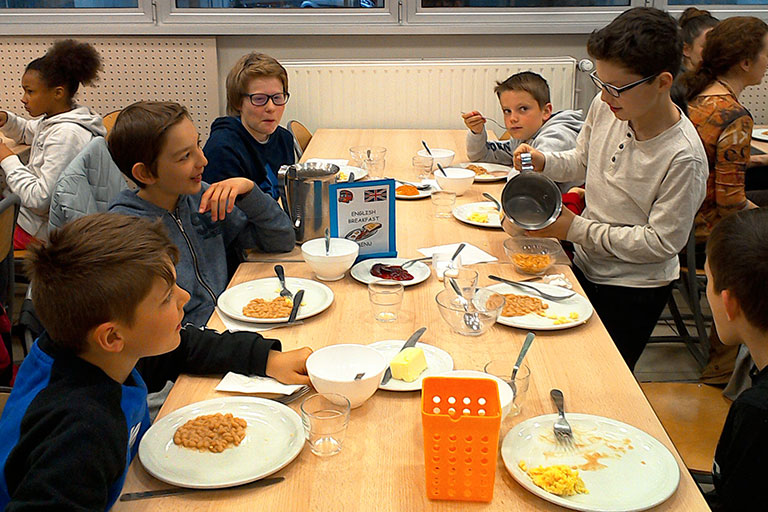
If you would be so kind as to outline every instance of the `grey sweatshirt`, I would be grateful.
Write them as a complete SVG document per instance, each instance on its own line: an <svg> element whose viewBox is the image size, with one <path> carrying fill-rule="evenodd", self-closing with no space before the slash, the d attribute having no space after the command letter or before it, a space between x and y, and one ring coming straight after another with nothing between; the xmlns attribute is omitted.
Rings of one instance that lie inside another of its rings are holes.
<svg viewBox="0 0 768 512"><path fill-rule="evenodd" d="M17 143L23 143L31 146L28 166L24 165L16 155L4 158L0 164L5 173L6 182L12 191L21 198L21 207L18 219L19 226L29 234L41 239L47 239L49 210L53 190L58 177L81 150L96 136L106 136L106 130L100 116L85 106L76 106L73 110L50 117L44 117L34 120L27 120L7 111L8 119L5 125L0 129Z"/></svg>
<svg viewBox="0 0 768 512"><path fill-rule="evenodd" d="M563 110L552 115L530 139L526 140L510 139L503 141L488 141L485 128L478 134L468 131L466 142L468 156L472 161L479 162L499 163L505 165L513 165L513 152L521 143L526 143L543 152L549 152L569 150L575 147L578 134L583 124L581 111ZM583 184L583 182L571 181L567 182L557 182L562 192L567 192L571 187Z"/></svg>

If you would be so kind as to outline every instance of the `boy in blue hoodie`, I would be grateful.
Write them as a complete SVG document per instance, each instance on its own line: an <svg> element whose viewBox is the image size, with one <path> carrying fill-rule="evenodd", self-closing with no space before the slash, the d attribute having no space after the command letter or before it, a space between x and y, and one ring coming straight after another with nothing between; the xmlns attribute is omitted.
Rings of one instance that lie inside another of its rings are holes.
<svg viewBox="0 0 768 512"><path fill-rule="evenodd" d="M212 123L210 136L203 150L208 160L203 176L205 182L214 183L231 177L244 177L250 179L263 191L275 199L279 198L277 171L283 165L295 164L294 143L289 131L279 126L289 96L287 71L276 59L264 54L252 53L242 57L229 72L226 83L228 116L218 118Z"/></svg>
<svg viewBox="0 0 768 512"><path fill-rule="evenodd" d="M513 165L513 151L522 143L528 144L541 151L561 151L576 148L576 140L583 123L581 111L565 110L553 113L549 87L545 79L537 73L527 71L512 75L502 82L498 82L494 90L499 100L504 117L504 123L511 138L504 141L488 141L485 127L486 119L478 110L461 115L469 130L466 141L468 158L473 161L496 163L507 165ZM562 192L567 192L571 187L584 184L577 181L558 183Z"/></svg>
<svg viewBox="0 0 768 512"><path fill-rule="evenodd" d="M28 264L34 307L47 330L34 344L19 371L14 388L0 418L0 511L51 510L105 511L112 507L120 494L128 468L149 425L147 391L155 391L181 373L210 374L234 371L247 374L268 375L286 383L308 384L305 362L311 350L306 348L281 353L279 340L268 340L255 333L219 333L192 327L182 328L183 307L190 295L176 284L174 267L179 254L160 222L114 214L104 213L83 217L50 234L50 241L44 246L31 246Z"/></svg>
<svg viewBox="0 0 768 512"><path fill-rule="evenodd" d="M110 152L118 168L138 185L138 191L125 190L112 201L109 211L162 220L169 232L172 241L180 250L177 282L192 296L185 307L185 321L200 326L205 325L214 309L218 295L225 290L228 280L226 255L254 247L265 252L286 252L294 249L295 235L290 219L277 203L246 178L232 178L210 185L202 181L203 167L208 163L200 147L198 133L183 106L169 102L139 102L128 107L120 113L108 141Z"/></svg>

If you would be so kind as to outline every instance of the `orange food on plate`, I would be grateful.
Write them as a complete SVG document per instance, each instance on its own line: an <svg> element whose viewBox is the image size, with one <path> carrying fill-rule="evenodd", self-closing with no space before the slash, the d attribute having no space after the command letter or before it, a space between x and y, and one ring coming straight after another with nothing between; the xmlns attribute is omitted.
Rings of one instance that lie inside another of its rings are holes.
<svg viewBox="0 0 768 512"><path fill-rule="evenodd" d="M481 175L488 174L488 170L483 167L478 165L471 164L466 166L467 169L471 170L477 175Z"/></svg>
<svg viewBox="0 0 768 512"><path fill-rule="evenodd" d="M543 272L552 262L552 257L547 254L535 254L515 253L512 258L514 264L523 272L535 274Z"/></svg>
<svg viewBox="0 0 768 512"><path fill-rule="evenodd" d="M396 187L396 193L400 195L410 196L414 196L419 194L418 189L414 186L406 184Z"/></svg>
<svg viewBox="0 0 768 512"><path fill-rule="evenodd" d="M220 453L232 446L238 446L245 437L247 423L244 419L236 417L231 414L216 413L216 414L199 416L187 422L176 430L173 438L174 444L190 449Z"/></svg>
<svg viewBox="0 0 768 512"><path fill-rule="evenodd" d="M503 294L505 299L505 303L500 316L510 317L523 316L532 313L543 313L549 306L541 301L541 299L524 295L507 294Z"/></svg>
<svg viewBox="0 0 768 512"><path fill-rule="evenodd" d="M281 318L289 316L293 306L293 302L285 297L279 296L272 300L267 300L260 298L253 298L247 305L243 307L243 315L254 318Z"/></svg>

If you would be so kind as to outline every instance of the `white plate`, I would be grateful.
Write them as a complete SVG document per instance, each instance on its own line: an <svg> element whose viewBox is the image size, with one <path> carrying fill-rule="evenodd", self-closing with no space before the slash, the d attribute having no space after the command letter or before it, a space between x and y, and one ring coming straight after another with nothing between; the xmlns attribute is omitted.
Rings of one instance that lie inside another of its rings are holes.
<svg viewBox="0 0 768 512"><path fill-rule="evenodd" d="M364 169L352 166L344 165L340 166L340 170L337 174L337 182L344 182L348 181L349 176L350 172L354 173L354 181L358 181L364 178L368 175L368 171Z"/></svg>
<svg viewBox="0 0 768 512"><path fill-rule="evenodd" d="M454 365L452 358L448 353L441 349L434 346L423 343L417 342L415 346L421 348L424 352L425 358L427 362L427 368L414 382L407 382L392 378L384 385L380 384L379 389L391 391L413 391L422 389L422 381L425 377L437 375L452 370ZM388 361L392 360L402 347L406 340L383 340L368 345L380 352Z"/></svg>
<svg viewBox="0 0 768 512"><path fill-rule="evenodd" d="M505 382L500 378L496 376L482 372L473 370L453 370L443 374L440 376L467 378L487 378L496 381L499 392L499 397L502 409L502 419L510 412L514 399L514 394L509 384Z"/></svg>
<svg viewBox="0 0 768 512"><path fill-rule="evenodd" d="M763 127L761 128L754 128L752 132L752 138L759 141L768 142L768 128Z"/></svg>
<svg viewBox="0 0 768 512"><path fill-rule="evenodd" d="M486 287L498 293L524 295L541 299L543 303L548 304L547 314L568 317L570 313L574 312L578 314L578 318L563 324L555 325L554 320L534 313L521 316L511 317L499 316L497 322L508 326L531 330L557 330L571 328L587 322L592 315L594 309L588 299L578 293L566 299L555 301L545 299L533 292L528 292L504 283L500 283ZM552 295L563 294L567 289L541 283L529 283Z"/></svg>
<svg viewBox="0 0 768 512"><path fill-rule="evenodd" d="M287 321L288 317L274 318L254 318L243 315L243 308L253 299L258 297L266 300L271 300L279 296L281 286L277 277L269 277L243 283L226 290L219 296L217 303L219 309L228 316L241 321L256 323L279 323ZM295 295L300 289L304 289L305 293L296 319L304 319L318 314L325 310L333 303L334 295L330 288L323 284L313 280L301 278L286 277L286 287Z"/></svg>
<svg viewBox="0 0 768 512"><path fill-rule="evenodd" d="M289 407L271 400L253 397L226 397L195 403L181 408L156 421L141 440L138 453L142 464L151 475L165 482L178 486L196 488L219 488L239 485L260 479L281 469L291 462L303 449L305 438L301 417ZM247 421L246 436L239 446L231 447L221 453L201 452L174 445L173 436L177 429L189 420L205 414L230 413Z"/></svg>
<svg viewBox="0 0 768 512"><path fill-rule="evenodd" d="M407 200L416 200L430 197L432 191L438 188L436 187L431 187L425 190L418 190L418 194L412 196L406 195L396 194L396 199ZM397 181L397 187L404 183Z"/></svg>
<svg viewBox="0 0 768 512"><path fill-rule="evenodd" d="M507 469L515 480L532 493L548 501L564 507L582 511L611 511L634 512L649 509L665 501L675 492L679 484L680 470L676 460L667 448L650 435L636 428L616 420L587 414L569 413L567 418L574 431L577 449L571 453L556 446L553 431L553 424L558 415L553 414L531 418L515 426L504 438L501 450L502 459ZM529 468L562 464L578 466L589 462L582 454L598 452L609 456L599 458L598 462L606 467L591 471L577 469L589 493L566 497L554 495L535 485L527 474L519 468L518 464L522 459Z"/></svg>
<svg viewBox="0 0 768 512"><path fill-rule="evenodd" d="M410 259L403 258L376 258L359 262L351 268L350 275L355 279L365 284L367 284L381 279L370 274L370 270L374 264L379 263L387 265L401 265ZM422 262L416 262L406 269L410 274L414 276L414 280L404 281L398 281L406 287L420 283L428 279L431 274L430 268Z"/></svg>
<svg viewBox="0 0 768 512"><path fill-rule="evenodd" d="M464 223L476 226L488 228L497 228L501 229L501 219L495 204L491 202L475 202L456 206L452 211L453 216L458 220ZM488 214L488 222L485 223L469 219L469 215L476 212Z"/></svg>
<svg viewBox="0 0 768 512"><path fill-rule="evenodd" d="M496 174L483 174L475 176L475 182L488 182L506 180L511 172L511 177L516 176L519 172L508 166L493 163L475 162L466 162L458 164L459 167L467 168L468 165L475 165L483 167L489 172L500 171ZM502 174L502 171L508 174Z"/></svg>

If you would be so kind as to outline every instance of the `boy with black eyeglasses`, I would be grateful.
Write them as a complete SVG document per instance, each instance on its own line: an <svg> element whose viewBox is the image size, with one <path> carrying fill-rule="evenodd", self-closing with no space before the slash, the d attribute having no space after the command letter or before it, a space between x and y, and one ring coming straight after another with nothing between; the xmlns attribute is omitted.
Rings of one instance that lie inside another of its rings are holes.
<svg viewBox="0 0 768 512"><path fill-rule="evenodd" d="M670 88L681 64L682 43L675 20L665 12L651 8L634 8L623 13L605 27L592 33L588 41L588 52L596 61L596 71L591 78L602 91L594 99L574 150L542 153L527 145L521 145L515 152L515 166L520 169L520 153L531 153L535 169L558 181L586 180L586 209L578 216L565 207L557 221L545 229L528 233L534 236L554 237L574 243L576 275L630 369L634 368L669 297L672 283L679 275L678 253L686 244L694 217L705 196L708 171L706 154L695 128L670 98Z"/></svg>
<svg viewBox="0 0 768 512"><path fill-rule="evenodd" d="M203 149L208 161L202 178L207 182L214 183L231 177L244 177L250 179L263 191L275 199L279 197L276 173L281 166L295 164L295 159L293 138L289 131L279 125L289 96L287 71L277 60L265 54L252 53L242 57L229 72L226 82L228 116L218 118L212 123L210 136Z"/></svg>

